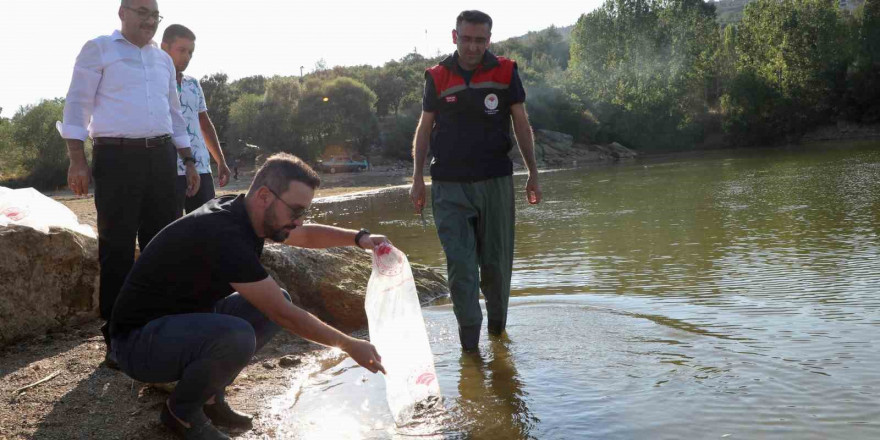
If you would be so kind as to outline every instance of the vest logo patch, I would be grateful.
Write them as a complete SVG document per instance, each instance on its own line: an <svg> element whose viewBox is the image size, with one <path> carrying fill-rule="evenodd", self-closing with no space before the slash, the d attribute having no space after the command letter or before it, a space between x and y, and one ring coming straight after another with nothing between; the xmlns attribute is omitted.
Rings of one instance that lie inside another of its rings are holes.
<svg viewBox="0 0 880 440"><path fill-rule="evenodd" d="M499 104L499 101L497 95L493 93L491 93L486 96L484 100L484 104L486 108L486 114L493 114L497 113L497 109Z"/></svg>
<svg viewBox="0 0 880 440"><path fill-rule="evenodd" d="M457 97L453 95L452 95L445 97L446 102L449 103L454 103L457 101Z"/></svg>

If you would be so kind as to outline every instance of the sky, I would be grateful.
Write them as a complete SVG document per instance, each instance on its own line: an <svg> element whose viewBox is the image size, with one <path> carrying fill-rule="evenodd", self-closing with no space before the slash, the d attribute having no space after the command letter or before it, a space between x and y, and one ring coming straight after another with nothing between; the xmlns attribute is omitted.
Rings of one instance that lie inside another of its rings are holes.
<svg viewBox="0 0 880 440"><path fill-rule="evenodd" d="M160 12L164 17L154 38L158 42L166 26L177 23L187 26L196 33L196 51L186 73L198 78L216 72L226 73L231 80L253 75L300 75L300 65L307 75L321 59L328 67L367 64L377 66L415 51L426 56L453 52L451 34L457 14L464 9L479 9L491 15L494 21L492 40L499 41L554 25L560 27L574 24L581 15L601 6L602 0L550 0L538 1L506 0L445 1L370 0L158 0ZM118 15L119 0L0 0L0 116L11 117L21 106L66 95L76 57L86 40L111 33L120 26Z"/></svg>

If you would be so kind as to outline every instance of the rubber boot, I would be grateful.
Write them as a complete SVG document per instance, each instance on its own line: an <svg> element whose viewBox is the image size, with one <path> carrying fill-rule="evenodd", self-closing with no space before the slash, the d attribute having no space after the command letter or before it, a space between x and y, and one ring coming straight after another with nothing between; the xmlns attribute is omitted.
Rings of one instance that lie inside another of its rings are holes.
<svg viewBox="0 0 880 440"><path fill-rule="evenodd" d="M501 335L505 330L505 323L495 320L488 319L488 334L496 336Z"/></svg>
<svg viewBox="0 0 880 440"><path fill-rule="evenodd" d="M462 350L466 352L471 352L478 351L479 340L481 325L476 325L474 326L459 326L459 334Z"/></svg>

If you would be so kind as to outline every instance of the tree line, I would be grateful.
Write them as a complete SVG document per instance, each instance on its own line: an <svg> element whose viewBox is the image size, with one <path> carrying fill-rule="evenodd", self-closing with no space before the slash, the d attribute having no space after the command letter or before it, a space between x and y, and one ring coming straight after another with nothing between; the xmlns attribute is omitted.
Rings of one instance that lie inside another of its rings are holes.
<svg viewBox="0 0 880 440"><path fill-rule="evenodd" d="M636 149L687 149L708 146L763 145L795 140L813 126L845 120L862 124L880 123L880 0L868 0L854 12L839 9L836 0L754 0L744 7L741 21L719 20L714 4L696 0L607 0L600 8L581 16L571 28L551 28L492 44L490 51L516 60L527 91L527 107L534 128L566 132L582 142L619 142ZM410 157L411 142L420 110L425 69L441 60L443 56L427 58L415 52L377 67L369 65L327 68L322 64L307 76L253 76L231 81L223 72L205 76L201 81L211 115L226 150L234 157L257 145L264 152L287 151L313 161L329 151L347 151L406 160ZM0 118L0 172L5 180L17 175L15 183L48 187L64 185L67 165L64 143L54 130L54 121L61 119L62 99L54 99L20 109L11 119Z"/></svg>

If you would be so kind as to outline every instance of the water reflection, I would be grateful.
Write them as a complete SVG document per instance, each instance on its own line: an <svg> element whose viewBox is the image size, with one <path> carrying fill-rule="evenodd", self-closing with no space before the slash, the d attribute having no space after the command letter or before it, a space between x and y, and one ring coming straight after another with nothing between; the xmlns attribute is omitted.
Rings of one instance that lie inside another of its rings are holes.
<svg viewBox="0 0 880 440"><path fill-rule="evenodd" d="M485 352L469 353L462 353L459 362L459 399L457 411L461 412L471 439L475 440L486 439L528 439L535 438L530 433L532 429L540 420L531 413L526 403L527 396L523 389L523 385L514 364L514 360L509 348L510 340L505 334L499 337L490 337L489 350Z"/></svg>
<svg viewBox="0 0 880 440"><path fill-rule="evenodd" d="M482 340L482 358L461 358L450 306L423 309L448 414L435 418L437 428L424 431L445 438L721 438L880 438L880 346L880 144L864 146L716 152L697 157L651 158L605 167L542 174L545 203L532 207L518 200L516 242L508 341ZM354 228L365 227L386 234L415 261L445 271L444 257L428 211L426 231L412 213L405 188L328 205L316 202L318 221ZM383 419L382 396L373 380L354 387L349 370L330 381L337 385L320 394L307 385L301 396L311 396L334 407L369 408L358 412L364 438L400 438ZM520 175L514 185L525 184Z"/></svg>

